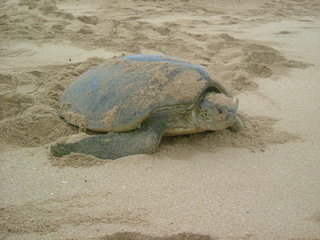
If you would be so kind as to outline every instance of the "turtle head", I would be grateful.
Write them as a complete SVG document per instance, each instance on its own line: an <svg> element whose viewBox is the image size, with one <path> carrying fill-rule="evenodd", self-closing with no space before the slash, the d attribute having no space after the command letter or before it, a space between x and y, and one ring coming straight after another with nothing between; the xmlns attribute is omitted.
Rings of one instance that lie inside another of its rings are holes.
<svg viewBox="0 0 320 240"><path fill-rule="evenodd" d="M242 123L240 119L237 115L238 105L238 100L234 100L233 98L229 97L222 93L210 92L204 95L200 100L199 104L195 108L193 112L193 119L196 124L199 127L206 130L218 130L228 128L233 131L233 126L237 126L237 129L234 129L234 131L239 131L242 127Z"/></svg>

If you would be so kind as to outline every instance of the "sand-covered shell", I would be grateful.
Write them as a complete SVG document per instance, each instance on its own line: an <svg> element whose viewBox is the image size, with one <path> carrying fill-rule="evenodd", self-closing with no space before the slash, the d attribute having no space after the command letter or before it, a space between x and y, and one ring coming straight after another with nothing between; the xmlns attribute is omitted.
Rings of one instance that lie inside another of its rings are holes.
<svg viewBox="0 0 320 240"><path fill-rule="evenodd" d="M192 64L185 60L163 55L134 55L110 60L103 64L96 67L82 75L65 91L61 99L61 110L60 114L65 120L74 125L95 131L103 132L116 131L128 131L136 128L155 111L160 108L173 106L183 104L197 104L201 96L207 91L213 91L225 93L226 95L231 96L221 84L211 78L206 70L201 66Z"/></svg>

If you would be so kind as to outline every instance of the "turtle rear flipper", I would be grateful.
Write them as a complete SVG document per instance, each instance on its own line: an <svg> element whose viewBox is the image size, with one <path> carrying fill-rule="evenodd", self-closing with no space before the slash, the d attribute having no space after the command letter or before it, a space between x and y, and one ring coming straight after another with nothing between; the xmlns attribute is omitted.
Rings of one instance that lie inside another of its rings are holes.
<svg viewBox="0 0 320 240"><path fill-rule="evenodd" d="M152 153L156 150L165 131L167 125L163 118L162 119L158 116L154 116L144 123L141 128L133 131L116 133L114 132L85 138L73 143L59 143L51 147L51 151L53 155L59 157L73 153L79 153L91 155L104 159L115 159L126 156L136 154Z"/></svg>

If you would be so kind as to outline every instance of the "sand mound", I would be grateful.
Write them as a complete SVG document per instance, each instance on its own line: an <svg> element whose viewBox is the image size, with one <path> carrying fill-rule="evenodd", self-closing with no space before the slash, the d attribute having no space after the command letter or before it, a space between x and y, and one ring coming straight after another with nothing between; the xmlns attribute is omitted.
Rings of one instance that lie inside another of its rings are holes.
<svg viewBox="0 0 320 240"><path fill-rule="evenodd" d="M62 136L68 135L78 131L67 124L57 116L56 112L51 108L45 105L39 105L28 108L27 110L13 118L9 118L5 119L0 122L0 136L1 140L8 144L23 146L37 146L46 144L53 141Z"/></svg>
<svg viewBox="0 0 320 240"><path fill-rule="evenodd" d="M271 117L265 116L253 116L241 115L246 125L243 131L239 132L235 134L229 131L225 131L217 132L211 135L209 134L204 137L204 140L209 142L216 146L223 147L230 147L228 146L236 147L247 148L254 152L255 151L264 151L269 145L278 144L282 144L290 141L301 140L300 136L295 134L282 131L276 128L276 124L279 120Z"/></svg>
<svg viewBox="0 0 320 240"><path fill-rule="evenodd" d="M0 141L6 144L21 146L38 146L46 144L55 140L60 137L76 133L79 131L74 128L58 117L57 112L59 105L59 98L65 88L79 75L95 65L101 62L101 59L92 58L82 63L71 64L59 66L52 66L25 72L16 72L0 75L2 81L6 87L4 91L0 91L0 98L1 102L0 109Z"/></svg>

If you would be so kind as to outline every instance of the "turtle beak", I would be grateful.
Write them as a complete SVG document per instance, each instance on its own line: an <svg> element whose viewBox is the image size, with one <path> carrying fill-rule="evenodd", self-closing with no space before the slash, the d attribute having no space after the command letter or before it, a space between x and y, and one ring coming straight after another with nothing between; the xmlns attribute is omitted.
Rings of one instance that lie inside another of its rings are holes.
<svg viewBox="0 0 320 240"><path fill-rule="evenodd" d="M234 97L233 100L235 104L236 113L238 111L239 105L239 99L236 97Z"/></svg>

